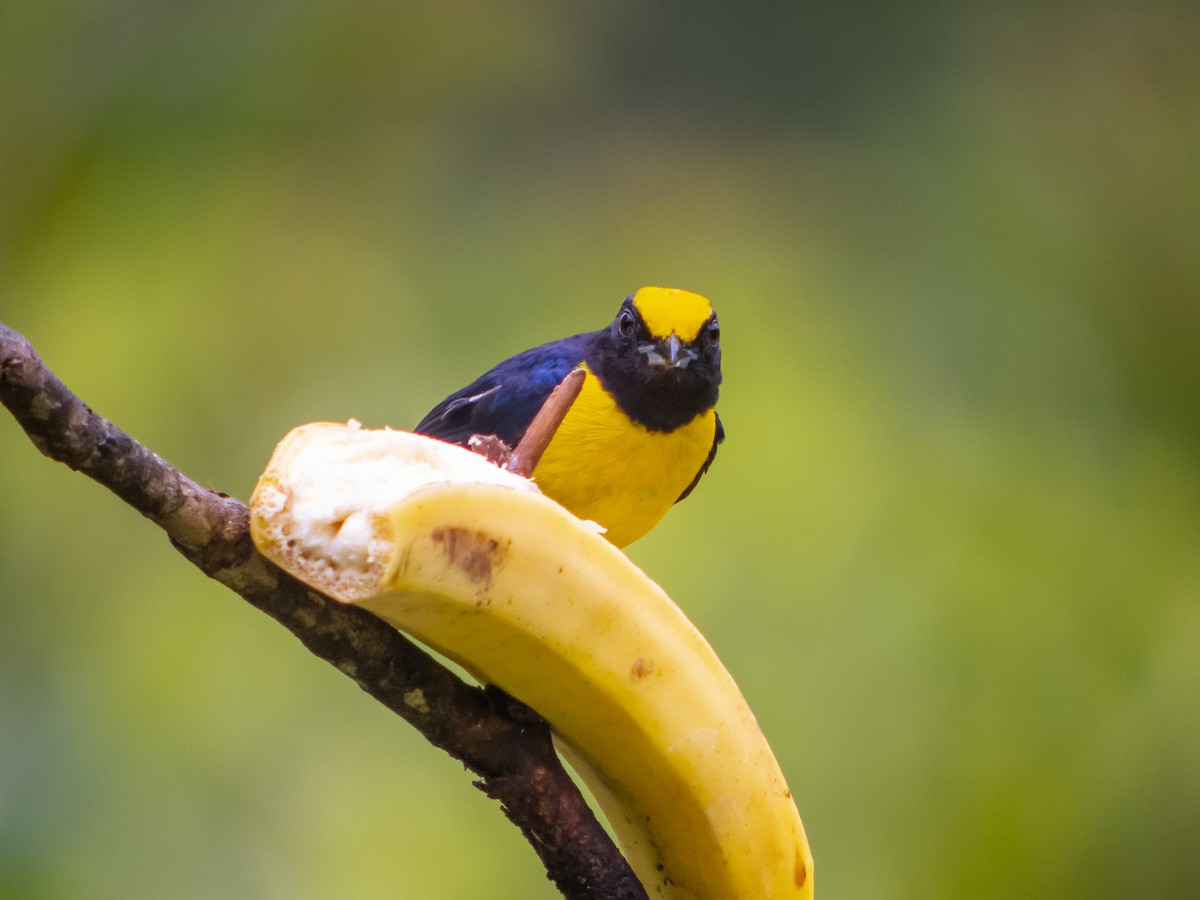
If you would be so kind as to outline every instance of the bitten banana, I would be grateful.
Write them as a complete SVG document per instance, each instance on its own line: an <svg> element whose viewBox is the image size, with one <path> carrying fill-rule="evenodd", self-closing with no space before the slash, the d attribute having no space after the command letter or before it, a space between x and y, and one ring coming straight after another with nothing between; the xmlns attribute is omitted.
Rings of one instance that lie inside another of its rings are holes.
<svg viewBox="0 0 1200 900"><path fill-rule="evenodd" d="M758 900L813 897L812 860L801 820L776 761L741 693L704 639L661 589L598 533L521 479L458 447L409 433L360 429L352 425L312 424L296 429L282 441L251 499L251 531L261 552L281 567L337 600L363 606L531 706L550 722L563 753L596 795L625 853L651 897L672 900Z"/></svg>

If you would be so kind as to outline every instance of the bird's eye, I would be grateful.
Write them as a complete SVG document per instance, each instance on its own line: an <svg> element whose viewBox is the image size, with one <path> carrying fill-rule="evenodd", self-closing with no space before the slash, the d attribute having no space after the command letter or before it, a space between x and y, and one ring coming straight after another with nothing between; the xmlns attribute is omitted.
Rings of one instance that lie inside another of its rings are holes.
<svg viewBox="0 0 1200 900"><path fill-rule="evenodd" d="M715 322L709 325L707 332L708 343L712 346L716 346L720 340L720 329L717 323Z"/></svg>
<svg viewBox="0 0 1200 900"><path fill-rule="evenodd" d="M626 338L632 337L636 328L636 320L634 314L628 310L623 310L620 314L617 321L617 326L620 334Z"/></svg>

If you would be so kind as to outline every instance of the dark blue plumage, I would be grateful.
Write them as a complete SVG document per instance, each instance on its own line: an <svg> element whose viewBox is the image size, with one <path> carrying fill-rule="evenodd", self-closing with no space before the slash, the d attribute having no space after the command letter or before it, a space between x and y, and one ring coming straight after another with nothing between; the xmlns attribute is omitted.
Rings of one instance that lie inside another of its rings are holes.
<svg viewBox="0 0 1200 900"><path fill-rule="evenodd" d="M473 434L495 434L511 447L517 444L528 426L549 395L568 373L583 361L589 341L593 339L595 333L583 333L526 350L502 362L465 387L449 396L430 411L415 428L416 432L464 446Z"/></svg>

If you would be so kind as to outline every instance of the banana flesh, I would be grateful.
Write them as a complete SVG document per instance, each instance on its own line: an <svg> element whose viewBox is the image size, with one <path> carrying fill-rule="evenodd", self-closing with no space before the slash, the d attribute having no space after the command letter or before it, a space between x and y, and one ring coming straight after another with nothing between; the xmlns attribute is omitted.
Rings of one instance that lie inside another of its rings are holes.
<svg viewBox="0 0 1200 900"><path fill-rule="evenodd" d="M364 607L531 706L551 723L560 750L597 797L628 859L652 898L667 900L746 900L813 897L812 861L804 829L781 772L745 700L706 641L661 589L588 524L537 492L526 479L504 472L463 449L418 435L319 423L298 428L283 440L251 499L251 530L260 551L278 565L335 599Z"/></svg>

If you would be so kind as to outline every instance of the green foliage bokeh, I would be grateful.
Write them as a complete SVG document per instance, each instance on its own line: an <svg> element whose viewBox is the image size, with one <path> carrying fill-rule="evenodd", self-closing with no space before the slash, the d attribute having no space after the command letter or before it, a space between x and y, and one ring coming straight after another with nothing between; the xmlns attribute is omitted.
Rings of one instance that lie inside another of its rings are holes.
<svg viewBox="0 0 1200 900"><path fill-rule="evenodd" d="M1200 889L1200 224L1200 18L1183 3L727 5L722 4L368 3L54 1L0 4L0 320L26 334L58 374L91 405L196 479L245 499L279 436L303 421L330 419L408 427L440 397L522 347L606 323L622 297L645 283L686 287L712 296L722 318L726 376L720 407L729 437L702 488L629 552L694 617L744 689L790 781L811 836L822 898L1197 897ZM0 893L16 898L553 898L531 850L460 769L275 625L177 558L159 532L85 479L41 459L12 422L0 421Z"/></svg>

